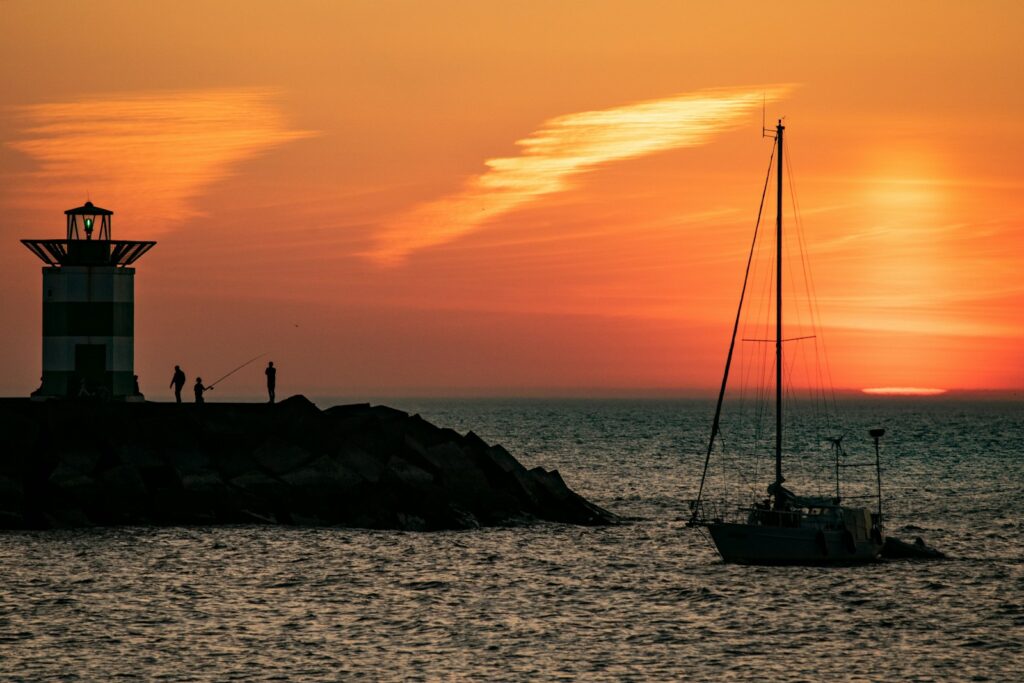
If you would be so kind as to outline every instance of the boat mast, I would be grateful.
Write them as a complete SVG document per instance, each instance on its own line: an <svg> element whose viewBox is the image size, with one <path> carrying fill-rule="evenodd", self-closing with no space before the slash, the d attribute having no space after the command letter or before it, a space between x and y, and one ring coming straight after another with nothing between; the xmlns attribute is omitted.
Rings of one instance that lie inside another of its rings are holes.
<svg viewBox="0 0 1024 683"><path fill-rule="evenodd" d="M777 183L776 256L777 273L776 278L776 420L775 457L775 507L780 507L780 494L783 481L782 468L783 401L782 396L783 379L782 322L782 246L783 186L783 137L784 127L779 119L776 129L776 137L778 152Z"/></svg>

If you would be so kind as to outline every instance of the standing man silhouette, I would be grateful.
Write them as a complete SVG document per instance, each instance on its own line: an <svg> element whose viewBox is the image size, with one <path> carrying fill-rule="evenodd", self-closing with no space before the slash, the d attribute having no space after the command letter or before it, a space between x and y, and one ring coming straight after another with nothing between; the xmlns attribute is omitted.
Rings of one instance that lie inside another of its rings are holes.
<svg viewBox="0 0 1024 683"><path fill-rule="evenodd" d="M269 396L269 403L275 403L276 373L276 369L272 361L270 361L265 371L267 382L267 388Z"/></svg>
<svg viewBox="0 0 1024 683"><path fill-rule="evenodd" d="M174 387L176 402L181 404L181 392L186 382L186 375L176 364L175 369L170 385Z"/></svg>

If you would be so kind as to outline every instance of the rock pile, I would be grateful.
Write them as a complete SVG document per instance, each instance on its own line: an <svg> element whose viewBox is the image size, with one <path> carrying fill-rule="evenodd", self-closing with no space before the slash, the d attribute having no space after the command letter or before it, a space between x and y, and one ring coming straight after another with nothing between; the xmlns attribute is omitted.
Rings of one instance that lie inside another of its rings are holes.
<svg viewBox="0 0 1024 683"><path fill-rule="evenodd" d="M930 546L920 537L916 537L912 544L891 536L886 536L880 556L886 559L947 559L946 554Z"/></svg>
<svg viewBox="0 0 1024 683"><path fill-rule="evenodd" d="M198 525L263 522L268 523L420 530L472 528L543 520L586 525L614 524L616 517L568 489L558 472L525 468L501 446L488 444L471 432L464 436L398 410L366 404L339 406L322 411L300 395L275 405L43 402L14 399L0 400L0 528L62 528L95 525Z"/></svg>

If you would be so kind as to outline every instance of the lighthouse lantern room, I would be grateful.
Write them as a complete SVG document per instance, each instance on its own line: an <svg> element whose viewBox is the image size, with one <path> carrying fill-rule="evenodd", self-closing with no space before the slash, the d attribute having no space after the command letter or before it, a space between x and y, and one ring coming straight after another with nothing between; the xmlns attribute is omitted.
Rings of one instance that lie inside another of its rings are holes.
<svg viewBox="0 0 1024 683"><path fill-rule="evenodd" d="M155 245L154 241L112 240L111 235L111 211L86 202L83 206L65 211L67 226L66 239L26 239L21 242L43 261L42 364L42 384L32 397L40 399L91 396L128 400L138 397L134 377L134 268L129 267Z"/></svg>

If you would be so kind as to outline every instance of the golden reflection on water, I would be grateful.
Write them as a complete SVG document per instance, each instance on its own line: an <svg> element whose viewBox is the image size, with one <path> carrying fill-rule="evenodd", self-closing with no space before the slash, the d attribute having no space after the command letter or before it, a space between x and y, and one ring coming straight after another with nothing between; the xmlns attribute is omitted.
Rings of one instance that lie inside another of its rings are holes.
<svg viewBox="0 0 1024 683"><path fill-rule="evenodd" d="M487 171L468 179L459 192L415 206L386 225L378 235L376 248L367 255L381 264L398 264L412 252L448 242L479 228L486 222L540 197L567 189L573 176L607 163L635 158L661 151L705 144L714 135L737 125L742 117L766 102L775 101L785 96L793 87L784 85L752 88L706 90L595 111L578 112L549 119L539 129L516 143L521 149L519 156L486 160Z"/></svg>
<svg viewBox="0 0 1024 683"><path fill-rule="evenodd" d="M90 196L98 204L112 208L133 223L144 223L149 235L197 213L191 202L205 187L230 175L233 164L280 145L315 134L291 129L274 103L274 92L260 89L221 89L118 96L22 106L15 111L20 124L18 137L7 145L36 161L37 168L26 176L26 188L20 188L16 201L28 208L49 211Z"/></svg>

